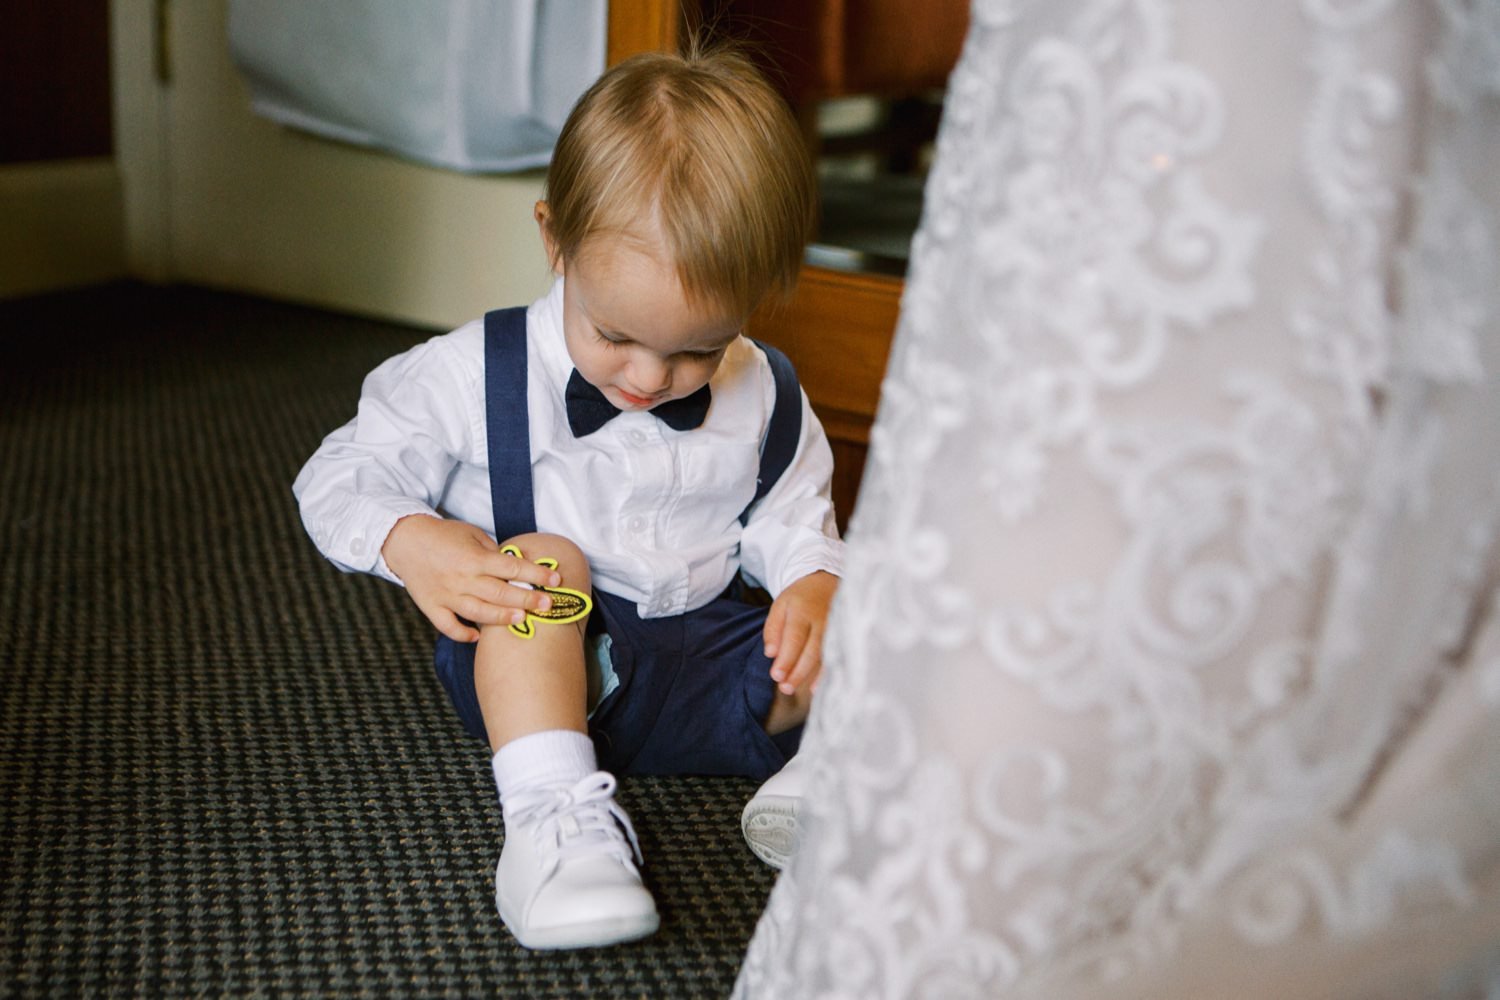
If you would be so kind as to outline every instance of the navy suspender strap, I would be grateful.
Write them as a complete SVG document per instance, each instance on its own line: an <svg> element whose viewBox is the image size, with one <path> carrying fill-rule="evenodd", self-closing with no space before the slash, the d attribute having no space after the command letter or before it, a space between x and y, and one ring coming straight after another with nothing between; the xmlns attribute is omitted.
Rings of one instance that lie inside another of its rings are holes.
<svg viewBox="0 0 1500 1000"><path fill-rule="evenodd" d="M485 333L484 364L487 440L491 494L496 537L499 541L536 530L534 495L532 480L529 423L526 307L489 311L484 320Z"/></svg>
<svg viewBox="0 0 1500 1000"><path fill-rule="evenodd" d="M774 406L762 446L756 492L751 502L740 515L741 524L746 525L755 506L771 489L790 465L799 445L802 427L802 397L795 370L788 358L776 348L759 341L754 341L764 353L771 368L776 389Z"/></svg>

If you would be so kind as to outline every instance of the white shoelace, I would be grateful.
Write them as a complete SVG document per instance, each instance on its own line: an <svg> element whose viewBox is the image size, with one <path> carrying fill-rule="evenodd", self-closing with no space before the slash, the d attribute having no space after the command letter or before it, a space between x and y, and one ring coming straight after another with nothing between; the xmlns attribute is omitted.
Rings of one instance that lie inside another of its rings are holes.
<svg viewBox="0 0 1500 1000"><path fill-rule="evenodd" d="M562 862L586 856L610 856L631 867L632 854L636 864L643 861L636 834L627 815L613 800L617 780L609 772L599 771L585 777L569 787L553 787L517 792L511 796L507 817L517 827L528 826L544 867L544 879L552 874Z"/></svg>

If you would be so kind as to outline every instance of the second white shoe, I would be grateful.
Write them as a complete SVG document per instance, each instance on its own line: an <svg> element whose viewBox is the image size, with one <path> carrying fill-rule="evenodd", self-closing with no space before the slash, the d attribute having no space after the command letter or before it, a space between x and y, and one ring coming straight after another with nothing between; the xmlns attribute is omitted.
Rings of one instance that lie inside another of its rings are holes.
<svg viewBox="0 0 1500 1000"><path fill-rule="evenodd" d="M660 926L652 896L642 883L637 865L641 860L638 842L627 815L613 800L616 783L612 775L601 770L572 785L517 793L505 806L506 837L496 871L496 904L501 918L521 945L534 949L564 949L607 945L648 936Z"/></svg>
<svg viewBox="0 0 1500 1000"><path fill-rule="evenodd" d="M765 862L780 870L788 864L800 841L799 809L804 796L807 777L799 755L791 758L779 772L765 781L742 812L742 833L753 852Z"/></svg>

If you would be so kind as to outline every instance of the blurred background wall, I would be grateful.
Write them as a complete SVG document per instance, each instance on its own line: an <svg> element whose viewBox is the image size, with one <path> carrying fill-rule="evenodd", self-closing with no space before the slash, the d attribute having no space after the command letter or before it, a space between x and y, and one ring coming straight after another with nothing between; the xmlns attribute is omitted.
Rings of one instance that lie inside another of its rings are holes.
<svg viewBox="0 0 1500 1000"><path fill-rule="evenodd" d="M0 296L13 296L127 276L236 290L437 327L452 327L496 305L529 302L545 290L550 276L530 212L543 184L541 171L484 176L457 173L297 133L253 115L245 82L229 59L228 0L0 0L6 31L0 46L0 87L7 95L0 127Z"/></svg>
<svg viewBox="0 0 1500 1000"><path fill-rule="evenodd" d="M114 140L110 110L110 62L107 0L0 0L0 185L0 297L116 278L125 273L120 180L113 156Z"/></svg>

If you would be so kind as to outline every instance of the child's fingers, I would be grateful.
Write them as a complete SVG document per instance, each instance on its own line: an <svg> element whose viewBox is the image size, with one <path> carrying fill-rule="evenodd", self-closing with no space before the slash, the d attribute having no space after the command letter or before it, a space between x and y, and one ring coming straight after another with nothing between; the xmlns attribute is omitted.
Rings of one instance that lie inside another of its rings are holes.
<svg viewBox="0 0 1500 1000"><path fill-rule="evenodd" d="M560 586L562 582L560 574L553 570L526 559L517 557L508 553L497 551L484 556L481 572L485 575L537 586Z"/></svg>
<svg viewBox="0 0 1500 1000"><path fill-rule="evenodd" d="M783 685L783 690L787 693L793 693L809 683L815 683L821 669L821 629L813 626L808 634L796 663L789 673ZM790 691L785 690L790 685Z"/></svg>
<svg viewBox="0 0 1500 1000"><path fill-rule="evenodd" d="M480 636L478 630L465 625L454 613L446 609L439 609L434 613L428 615L429 619L441 633L455 642L464 643L476 642Z"/></svg>
<svg viewBox="0 0 1500 1000"><path fill-rule="evenodd" d="M543 591L513 585L510 581L487 577L473 582L468 596L493 606L509 609L523 609L541 612L551 606L551 598Z"/></svg>
<svg viewBox="0 0 1500 1000"><path fill-rule="evenodd" d="M514 607L503 606L482 600L471 595L466 595L455 602L456 610L464 618L478 625L490 625L501 626L519 623L525 616L525 611Z"/></svg>
<svg viewBox="0 0 1500 1000"><path fill-rule="evenodd" d="M771 676L778 684L783 693L795 693L796 686L795 674L803 655L811 629L810 623L804 620L795 620L784 624L778 647L778 652L771 667Z"/></svg>
<svg viewBox="0 0 1500 1000"><path fill-rule="evenodd" d="M811 636L802 648L802 654L796 659L796 663L786 676L786 681L781 682L781 690L785 694L793 694L817 680L817 673L822 667L823 659L816 638Z"/></svg>
<svg viewBox="0 0 1500 1000"><path fill-rule="evenodd" d="M775 660L780 650L781 639L785 617L785 607L780 603L773 603L763 629L764 655Z"/></svg>

